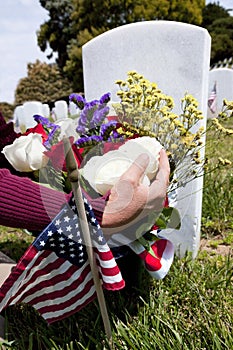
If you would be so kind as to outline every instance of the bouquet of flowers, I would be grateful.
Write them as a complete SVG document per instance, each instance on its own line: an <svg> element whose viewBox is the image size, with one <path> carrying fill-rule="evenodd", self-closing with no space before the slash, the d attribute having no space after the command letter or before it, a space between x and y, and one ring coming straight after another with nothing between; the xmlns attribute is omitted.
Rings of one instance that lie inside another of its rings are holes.
<svg viewBox="0 0 233 350"><path fill-rule="evenodd" d="M119 88L118 95L120 102L111 104L114 110L113 116L109 117L109 103L111 97L109 93L104 94L99 100L87 101L82 95L74 93L70 95L70 100L77 105L77 113L76 117L77 127L73 136L69 135L70 141L80 170L82 186L87 192L94 196L104 195L115 183L140 153L148 153L150 160L143 181L147 186L155 178L159 164L159 153L162 147L166 150L169 160L171 170L168 197L164 204L164 209L159 213L150 227L143 225L136 229L136 241L128 243L132 249L140 253L141 245L148 253L149 259L159 257L158 247L162 234L158 232L163 228L172 227L178 229L180 225L179 213L173 208L169 207L169 195L192 180L203 175L203 171L212 171L232 163L228 160L220 158L217 164L209 164L204 155L204 143L206 130L199 124L203 117L195 98L189 94L185 94L181 101L182 112L179 116L173 112L174 103L172 98L164 94L158 87L133 70L128 73L126 81L117 81ZM2 152L10 163L17 171L28 174L32 179L66 192L70 191L65 162L62 137L62 125L36 114L33 118L38 122L37 126L19 135L12 144L5 147ZM224 128L220 120L232 117L233 113L233 102L224 101L223 111L217 119L212 119L208 127L214 129L219 137L232 136L233 130Z"/></svg>

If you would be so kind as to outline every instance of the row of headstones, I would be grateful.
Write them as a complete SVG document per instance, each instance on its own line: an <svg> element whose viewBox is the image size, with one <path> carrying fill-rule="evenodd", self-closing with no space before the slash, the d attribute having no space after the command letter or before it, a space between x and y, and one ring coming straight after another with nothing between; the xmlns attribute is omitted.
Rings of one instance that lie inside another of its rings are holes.
<svg viewBox="0 0 233 350"><path fill-rule="evenodd" d="M36 125L36 123L33 118L33 115L38 114L53 120L59 120L64 119L77 114L78 113L76 105L70 101L68 105L65 100L55 101L54 107L50 110L49 104L43 104L38 101L30 101L26 102L22 105L15 108L14 114L15 128L19 130L23 127L30 128ZM211 101L207 113L207 118L211 118L216 117L221 110L223 101L224 98L231 101L233 100L233 69L225 68L217 68L209 71L209 80L208 99L213 99L212 103Z"/></svg>
<svg viewBox="0 0 233 350"><path fill-rule="evenodd" d="M221 60L217 62L211 66L211 69L220 68L229 68L233 69L233 57L229 57L231 58L226 58L223 60Z"/></svg>
<svg viewBox="0 0 233 350"><path fill-rule="evenodd" d="M28 101L20 105L15 108L13 117L15 129L15 131L19 132L24 130L30 128L34 127L37 123L33 118L34 115L39 115L54 121L58 120L62 120L75 115L78 113L76 105L71 101L67 104L67 102L63 100L59 100L54 103L54 106L51 110L49 104L44 104L38 101Z"/></svg>

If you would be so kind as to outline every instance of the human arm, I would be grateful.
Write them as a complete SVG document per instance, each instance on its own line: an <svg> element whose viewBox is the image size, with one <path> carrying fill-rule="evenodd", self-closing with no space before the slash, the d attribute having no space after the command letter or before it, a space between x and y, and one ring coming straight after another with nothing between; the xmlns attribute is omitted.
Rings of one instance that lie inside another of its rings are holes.
<svg viewBox="0 0 233 350"><path fill-rule="evenodd" d="M54 216L60 211L62 204L69 199L69 195L48 188L38 184L25 177L21 177L11 174L9 170L5 169L0 169L0 224L4 226L27 229L31 231L40 231L46 227Z"/></svg>
<svg viewBox="0 0 233 350"><path fill-rule="evenodd" d="M161 152L160 167L156 178L149 188L140 184L139 180L143 174L148 163L148 157L141 157L138 162L135 162L125 174L121 178L111 191L107 201L107 196L94 199L87 195L87 198L94 210L96 217L103 227L118 227L131 222L143 212L144 214L152 210L156 210L161 206L166 193L166 189L169 173L169 167L165 152ZM50 189L45 186L36 183L25 177L20 177L13 175L6 169L0 169L0 225L39 231L45 228L60 210L63 204L69 200L70 195Z"/></svg>
<svg viewBox="0 0 233 350"><path fill-rule="evenodd" d="M8 169L0 169L0 225L10 227L26 229L30 231L40 231L44 229L59 212L63 204L69 201L71 194L67 194L62 192L57 191L35 182L26 177L20 177L16 175L12 175ZM86 192L85 195L92 206L96 217L99 222L101 222L106 200L105 196L93 199Z"/></svg>

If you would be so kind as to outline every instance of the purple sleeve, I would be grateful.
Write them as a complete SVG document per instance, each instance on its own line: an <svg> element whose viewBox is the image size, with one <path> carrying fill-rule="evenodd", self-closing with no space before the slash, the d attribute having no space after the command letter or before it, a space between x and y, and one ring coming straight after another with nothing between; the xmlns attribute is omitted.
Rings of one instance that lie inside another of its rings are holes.
<svg viewBox="0 0 233 350"><path fill-rule="evenodd" d="M44 229L50 222L53 217L60 211L62 205L67 201L68 201L70 196L38 184L25 177L20 177L13 175L6 169L0 169L0 225L18 228L24 228L32 231Z"/></svg>
<svg viewBox="0 0 233 350"><path fill-rule="evenodd" d="M59 212L63 204L70 200L70 194L66 194L49 188L43 185L38 184L25 177L19 177L11 174L9 170L5 169L0 169L0 225L11 227L28 229L30 231L39 231L45 228ZM101 223L103 212L108 195L93 200L85 191L84 194L91 205L98 221Z"/></svg>

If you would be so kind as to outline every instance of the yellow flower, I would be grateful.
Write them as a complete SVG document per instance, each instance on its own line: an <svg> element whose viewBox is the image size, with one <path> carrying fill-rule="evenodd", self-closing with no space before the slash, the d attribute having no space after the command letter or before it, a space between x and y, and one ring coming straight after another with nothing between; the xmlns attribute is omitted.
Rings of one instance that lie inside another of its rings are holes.
<svg viewBox="0 0 233 350"><path fill-rule="evenodd" d="M218 160L220 164L225 165L225 162L223 158L221 157L219 157Z"/></svg>
<svg viewBox="0 0 233 350"><path fill-rule="evenodd" d="M225 160L225 165L231 165L232 163L230 160L226 159Z"/></svg>
<svg viewBox="0 0 233 350"><path fill-rule="evenodd" d="M189 134L190 135L186 135L181 137L181 141L186 145L191 145L191 144L193 141L193 135Z"/></svg>
<svg viewBox="0 0 233 350"><path fill-rule="evenodd" d="M125 92L121 90L117 92L117 94L119 97L124 95L125 93Z"/></svg>
<svg viewBox="0 0 233 350"><path fill-rule="evenodd" d="M127 75L128 74L130 76L137 76L138 75L136 71L132 70L133 71L128 71Z"/></svg>
<svg viewBox="0 0 233 350"><path fill-rule="evenodd" d="M121 80L117 80L116 79L115 84L120 85L122 85L123 81Z"/></svg>
<svg viewBox="0 0 233 350"><path fill-rule="evenodd" d="M226 134L228 135L232 135L233 134L233 130L231 129L225 129Z"/></svg>
<svg viewBox="0 0 233 350"><path fill-rule="evenodd" d="M174 113L169 113L169 115L168 116L171 121L172 121L178 118L178 117L179 116Z"/></svg>
<svg viewBox="0 0 233 350"><path fill-rule="evenodd" d="M204 117L201 113L199 115L199 113L196 115L197 119L201 120L205 118Z"/></svg>
<svg viewBox="0 0 233 350"><path fill-rule="evenodd" d="M233 109L233 101L229 101L226 99L223 100L223 105L228 107L229 110Z"/></svg>
<svg viewBox="0 0 233 350"><path fill-rule="evenodd" d="M174 143L172 145L171 143L171 148L172 150L176 150L178 147L178 145Z"/></svg>
<svg viewBox="0 0 233 350"><path fill-rule="evenodd" d="M152 90L156 90L157 88L157 84L156 83L152 83L151 86Z"/></svg>

